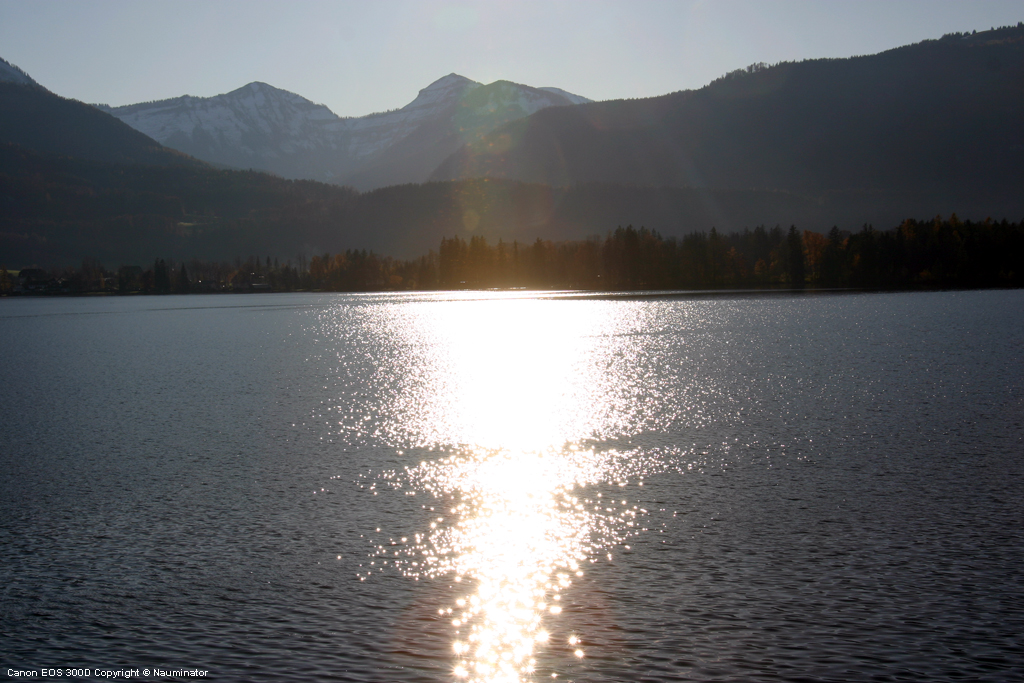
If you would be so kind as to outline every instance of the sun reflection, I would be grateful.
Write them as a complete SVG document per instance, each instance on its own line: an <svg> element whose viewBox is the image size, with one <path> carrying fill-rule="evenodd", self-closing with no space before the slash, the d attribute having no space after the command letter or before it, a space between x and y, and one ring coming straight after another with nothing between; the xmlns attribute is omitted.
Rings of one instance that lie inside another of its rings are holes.
<svg viewBox="0 0 1024 683"><path fill-rule="evenodd" d="M647 511L629 500L629 480L642 487L642 480L661 465L654 452L620 451L602 444L602 439L621 438L644 423L633 414L659 402L656 386L635 373L640 331L654 328L637 306L589 302L567 306L562 302L504 299L486 301L417 302L378 311L381 337L390 359L378 377L393 397L374 435L385 435L397 446L447 453L415 465L383 473L380 479L407 494L425 493L435 498L421 529L381 541L361 580L390 567L418 580L428 578L451 580L457 594L436 615L451 631L454 679L478 683L520 682L538 675L538 655L543 648L561 646L577 664L586 654L581 634L554 638L560 621L572 621L572 603L562 596L584 574L583 567L610 554L613 547L641 529L637 519ZM358 412L352 412L351 428L356 435L367 433ZM375 496L379 491L376 481L365 488Z"/></svg>
<svg viewBox="0 0 1024 683"><path fill-rule="evenodd" d="M637 529L635 521L645 511L621 498L613 507L602 503L601 493L587 493L593 486L622 476L624 460L618 452L572 448L541 452L471 449L392 474L389 479L394 486L414 485L448 504L448 514L433 518L427 531L401 545L401 557L395 561L394 545L378 546L378 557L388 556L408 577L449 577L467 586L467 593L458 596L451 606L438 610L438 616L448 621L454 632L455 676L468 681L496 682L528 680L537 669L536 650L550 641L549 621L562 613L561 596L583 572L582 564L600 550L621 542ZM579 635L575 634L568 640L577 658L584 656Z"/></svg>
<svg viewBox="0 0 1024 683"><path fill-rule="evenodd" d="M565 302L530 299L493 300L419 303L390 312L388 334L399 341L410 370L395 392L391 412L394 418L386 428L418 445L425 443L469 445L518 451L538 451L587 438L599 437L626 422L634 403L622 391L637 384L621 381L630 370L636 352L634 339L610 336L611 330L629 330L644 323L631 317L635 309L607 307L596 301L568 307Z"/></svg>

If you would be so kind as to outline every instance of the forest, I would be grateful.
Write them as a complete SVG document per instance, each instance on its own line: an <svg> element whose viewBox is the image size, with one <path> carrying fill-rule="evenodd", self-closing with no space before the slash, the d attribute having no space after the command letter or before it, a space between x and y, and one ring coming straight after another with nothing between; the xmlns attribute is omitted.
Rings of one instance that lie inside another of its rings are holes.
<svg viewBox="0 0 1024 683"><path fill-rule="evenodd" d="M90 258L78 268L28 269L15 274L0 268L0 293L153 293L287 291L325 291L348 292L510 288L612 291L805 288L910 289L1012 287L1024 286L1024 222L961 221L955 214L930 220L907 220L885 231L866 225L856 233L832 228L828 233L763 226L731 234L697 231L680 238L666 238L646 228L620 227L603 238L570 241L490 242L482 236L442 238L438 249L414 259L401 260L358 249L288 261L252 256L231 262L154 260L150 267L124 266L112 271Z"/></svg>

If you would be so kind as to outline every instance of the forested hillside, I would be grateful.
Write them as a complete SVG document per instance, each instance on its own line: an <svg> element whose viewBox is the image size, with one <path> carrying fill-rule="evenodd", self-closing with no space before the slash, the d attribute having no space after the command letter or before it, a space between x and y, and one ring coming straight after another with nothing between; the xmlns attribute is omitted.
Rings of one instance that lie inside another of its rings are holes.
<svg viewBox="0 0 1024 683"><path fill-rule="evenodd" d="M686 187L776 189L820 198L867 191L918 195L935 201L987 206L993 214L1024 214L1024 60L1024 26L964 35L952 35L870 56L767 65L759 64L726 76L701 89L642 100L602 102L542 111L504 127L449 158L433 176L438 179L489 177L562 185L589 182Z"/></svg>
<svg viewBox="0 0 1024 683"><path fill-rule="evenodd" d="M11 145L0 145L0 261L11 267L73 265L88 257L107 264L146 263L157 257L229 260L255 253L284 259L363 248L398 258L413 258L435 247L443 237L481 238L529 243L537 239L560 241L606 235L622 225L640 224L671 238L714 228L722 235L758 225L798 225L803 229L858 228L842 216L855 215L877 225L898 223L900 206L922 216L951 209L910 196L898 201L883 193L844 195L825 202L785 192L660 188L589 184L563 188L501 180L474 180L395 186L366 193L310 181L291 181L256 172L229 171L200 167L127 165L42 154ZM976 220L985 207L960 212Z"/></svg>
<svg viewBox="0 0 1024 683"><path fill-rule="evenodd" d="M0 81L0 143L12 144L45 153L126 164L171 165L198 167L206 165L174 150L166 148L111 116L83 103L58 96L37 85Z"/></svg>

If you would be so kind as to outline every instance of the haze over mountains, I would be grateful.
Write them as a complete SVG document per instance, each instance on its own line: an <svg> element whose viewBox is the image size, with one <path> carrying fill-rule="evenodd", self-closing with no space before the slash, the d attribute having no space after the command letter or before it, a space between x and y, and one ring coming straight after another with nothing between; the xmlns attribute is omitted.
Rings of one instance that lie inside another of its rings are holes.
<svg viewBox="0 0 1024 683"><path fill-rule="evenodd" d="M0 62L0 262L56 264L98 258L113 265L151 262L154 257L226 259L257 253L285 258L356 248L408 259L436 247L442 237L475 235L524 242L586 238L632 223L675 236L717 228L721 233L774 224L820 231L896 225L904 218L956 214L964 218L1021 220L1024 208L1024 25L965 35L953 35L871 56L752 67L701 88L642 100L588 103L562 92L499 81L485 86L452 74L424 88L413 102L395 112L345 119L295 94L257 82L217 98L185 98L116 108L116 116L50 92L12 65ZM271 170L274 175L226 169L235 166ZM330 184L288 178L330 178Z"/></svg>
<svg viewBox="0 0 1024 683"><path fill-rule="evenodd" d="M423 88L411 103L397 110L346 119L298 95L256 81L226 94L208 98L185 97L118 107L97 106L160 143L210 163L229 167L269 171L286 178L316 180L355 187L360 190L427 180L437 166L466 142L474 141L499 126L548 107L572 105L590 100L555 88L538 89L501 80L486 86L453 73Z"/></svg>

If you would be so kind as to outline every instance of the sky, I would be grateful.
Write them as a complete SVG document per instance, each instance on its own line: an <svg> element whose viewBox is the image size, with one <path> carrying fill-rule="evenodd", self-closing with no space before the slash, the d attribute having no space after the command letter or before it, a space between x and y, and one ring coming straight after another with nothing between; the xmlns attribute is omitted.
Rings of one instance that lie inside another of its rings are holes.
<svg viewBox="0 0 1024 683"><path fill-rule="evenodd" d="M755 63L870 54L958 31L983 30L1024 21L1024 0L479 0L289 0L0 0L0 57L16 65L53 92L82 101L116 106L185 95L208 97L233 90L253 81L262 81L323 104L341 116L355 116L402 107L414 99L419 90L451 72L485 83L504 79L537 87L554 86L597 100L647 97L703 86L727 72Z"/></svg>

